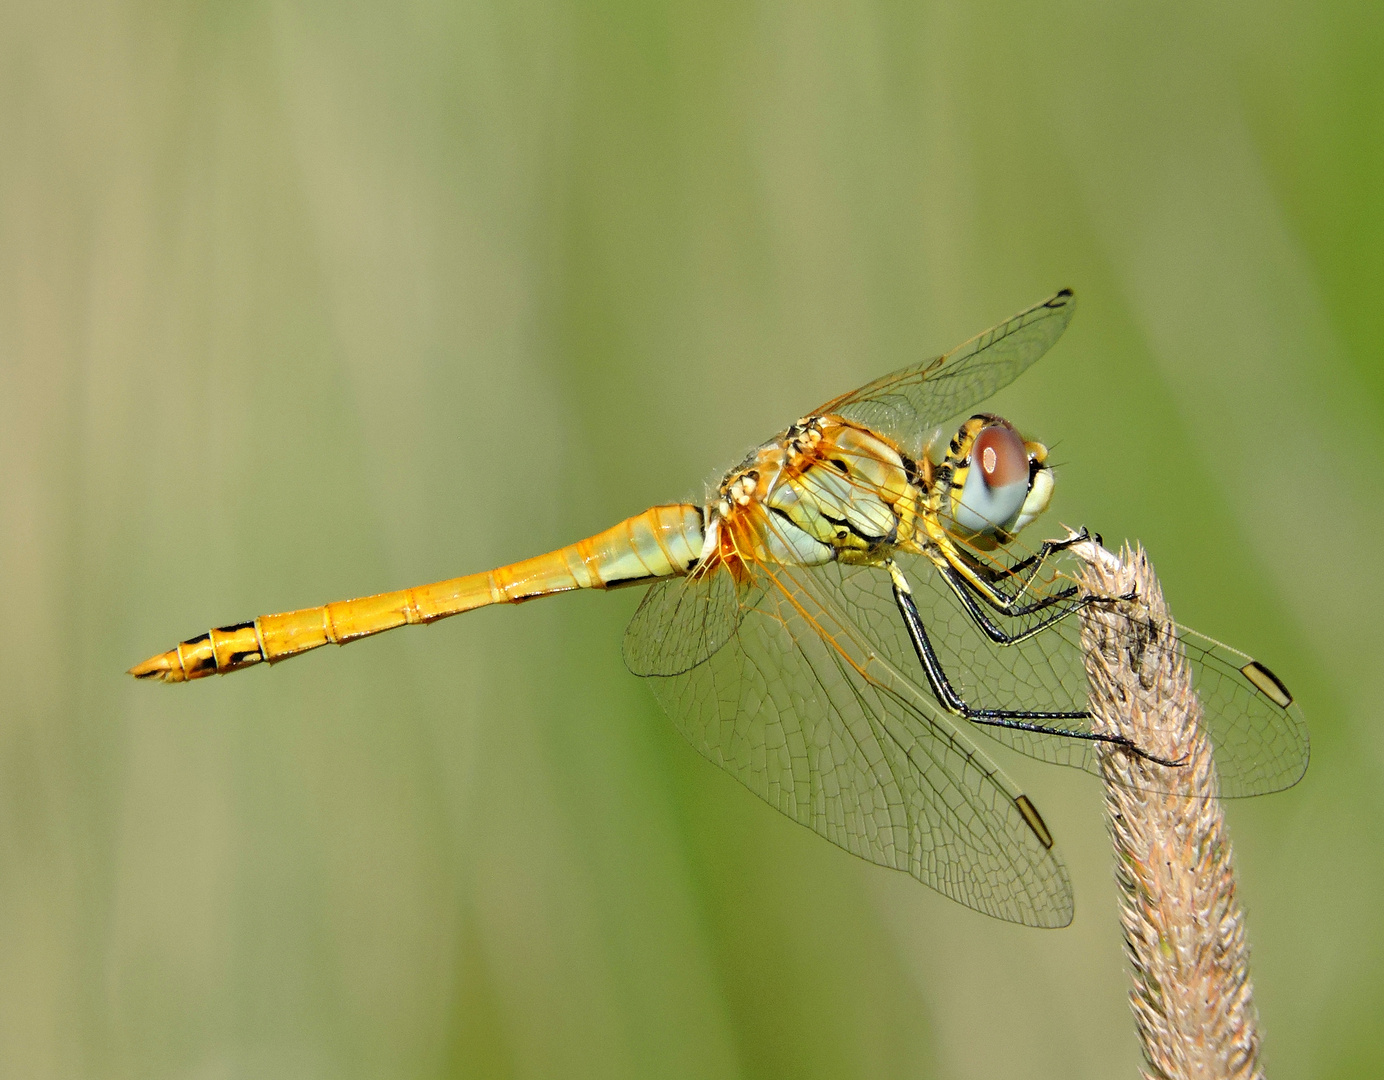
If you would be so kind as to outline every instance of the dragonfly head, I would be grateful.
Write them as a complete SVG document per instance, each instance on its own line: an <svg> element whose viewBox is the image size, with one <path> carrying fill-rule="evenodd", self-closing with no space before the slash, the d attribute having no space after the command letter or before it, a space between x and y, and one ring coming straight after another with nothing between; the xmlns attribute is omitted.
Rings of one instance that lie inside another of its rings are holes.
<svg viewBox="0 0 1384 1080"><path fill-rule="evenodd" d="M985 549L1009 543L1018 532L1048 508L1053 489L1053 475L1047 463L1047 449L1043 444L1024 440L1011 423L997 416L982 414L970 418L949 446L948 462L952 465L950 490L952 518L970 543Z"/></svg>

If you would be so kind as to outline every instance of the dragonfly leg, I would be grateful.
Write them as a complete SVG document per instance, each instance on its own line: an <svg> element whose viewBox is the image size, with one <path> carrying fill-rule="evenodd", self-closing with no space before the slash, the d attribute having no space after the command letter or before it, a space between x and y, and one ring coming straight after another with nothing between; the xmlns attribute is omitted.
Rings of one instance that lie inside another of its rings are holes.
<svg viewBox="0 0 1384 1080"><path fill-rule="evenodd" d="M1062 540L1045 540L1038 551L1007 566L994 567L969 556L962 549L955 550L955 554L962 558L973 575L983 580L987 588L979 591L991 606L1007 614L1022 614L1026 612L1012 610L1027 592L1046 561L1054 554L1091 539L1091 534L1083 527ZM1018 588L1011 594L998 587L1001 581L1018 580ZM1076 593L1074 587L1068 595Z"/></svg>
<svg viewBox="0 0 1384 1080"><path fill-rule="evenodd" d="M977 564L977 570L993 582L1015 577L1026 570L1036 571L1054 553L1065 550L1078 543L1091 539L1091 536L1084 526L1080 530L1061 540L1045 540L1038 551L1007 566L996 568ZM1033 576L1030 572L1029 579Z"/></svg>
<svg viewBox="0 0 1384 1080"><path fill-rule="evenodd" d="M966 556L965 551L957 550L953 553L963 558L966 567L960 569L946 555L933 561L956 594L967 612L987 636L997 643L1007 645L1024 640L1088 604L1135 600L1134 591L1119 597L1085 596L1071 604L1064 611L1017 635L1010 635L998 627L981 609L977 599L1008 618L1023 617L1076 598L1081 590L1073 584L1030 603L1021 603L1043 563L1054 553L1089 539L1090 535L1084 527L1062 541L1046 541L1040 551L1008 567L994 569ZM1019 589L1010 595L993 584L1007 576L1016 576L1020 568L1031 568Z"/></svg>
<svg viewBox="0 0 1384 1080"><path fill-rule="evenodd" d="M968 582L948 566L937 568L960 601L965 611L982 631L994 642L1001 645L1012 645L1026 640L1060 621L1090 603L1101 602L1103 598L1089 596L1077 598L1078 589L1073 586L1029 604L1006 609L991 605L1008 617L1019 617L1035 613L1068 601L1064 608L1016 634L1011 634L997 624L979 604L977 597L990 602L990 598L983 593L973 589Z"/></svg>
<svg viewBox="0 0 1384 1080"><path fill-rule="evenodd" d="M941 665L918 612L909 585L901 570L891 561L888 565L893 583L893 593L915 651L931 689L941 705L953 714L978 724L1104 743L1121 747L1147 760L1164 766L1175 767L1186 763L1162 758L1148 753L1123 736L1052 726L1067 721L1089 721L1092 715L1087 711L1060 711L979 709L968 704L952 685Z"/></svg>

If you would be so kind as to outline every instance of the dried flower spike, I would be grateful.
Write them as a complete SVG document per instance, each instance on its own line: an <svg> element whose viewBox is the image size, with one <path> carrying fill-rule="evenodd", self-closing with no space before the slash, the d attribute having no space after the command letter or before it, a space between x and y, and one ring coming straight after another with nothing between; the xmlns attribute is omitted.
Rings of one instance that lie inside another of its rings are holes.
<svg viewBox="0 0 1384 1080"><path fill-rule="evenodd" d="M1126 949L1133 970L1130 1000L1146 1063L1144 1075L1157 1080L1263 1077L1246 937L1211 748L1200 726L1201 708L1158 582L1143 550L1125 548L1118 558L1093 542L1072 549L1086 564L1080 583L1089 593L1112 600L1087 606L1082 612L1082 636L1095 729L1119 735L1156 756L1185 763L1175 769L1155 764L1116 746L1102 744L1099 751Z"/></svg>

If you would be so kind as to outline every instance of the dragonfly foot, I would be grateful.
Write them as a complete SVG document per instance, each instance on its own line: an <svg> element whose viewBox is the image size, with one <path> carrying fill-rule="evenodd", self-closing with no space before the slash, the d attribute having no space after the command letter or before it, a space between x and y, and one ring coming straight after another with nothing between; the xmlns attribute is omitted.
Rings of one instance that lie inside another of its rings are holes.
<svg viewBox="0 0 1384 1080"><path fill-rule="evenodd" d="M1166 759L1150 753L1136 747L1131 744L1130 748L1140 757L1145 760L1169 768L1179 768L1187 765L1190 759L1190 754L1177 759Z"/></svg>
<svg viewBox="0 0 1384 1080"><path fill-rule="evenodd" d="M1190 761L1190 754L1177 759L1164 758L1146 751L1127 738L1116 735L1098 735L1094 736L1100 741L1124 750L1146 761L1170 768L1179 768L1185 766Z"/></svg>
<svg viewBox="0 0 1384 1080"><path fill-rule="evenodd" d="M1067 550L1077 544L1092 540L1092 536L1084 526L1074 531L1068 526L1068 535L1060 540L1046 541L1047 545L1051 551L1055 552ZM1097 544L1101 544L1098 533L1095 538Z"/></svg>

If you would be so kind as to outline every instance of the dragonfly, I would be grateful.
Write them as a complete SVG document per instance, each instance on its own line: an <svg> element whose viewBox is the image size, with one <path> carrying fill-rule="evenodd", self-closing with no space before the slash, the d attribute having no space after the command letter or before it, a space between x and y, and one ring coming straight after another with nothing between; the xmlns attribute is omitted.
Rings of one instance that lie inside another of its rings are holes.
<svg viewBox="0 0 1384 1080"><path fill-rule="evenodd" d="M482 573L214 628L130 669L135 678L177 683L227 673L479 608L578 590L650 586L624 634L623 657L698 751L783 813L858 857L901 871L987 916L1040 927L1066 926L1075 912L1069 875L1037 806L973 740L977 729L1029 757L1098 772L1096 743L1150 758L1140 748L1093 727L1076 612L1107 599L1086 594L1074 583L1071 548L1091 538L1084 528L1027 548L1018 535L1048 508L1055 485L1047 448L998 415L972 410L1044 356L1074 314L1074 294L1065 289L942 355L905 368L827 402L754 450L698 503L657 505L602 532L555 551ZM1300 708L1278 676L1246 654L1179 626L1178 639L1204 703L1204 731L1214 746L1223 796L1255 795L1291 787L1307 768L1308 738ZM958 428L938 427L969 413Z"/></svg>

